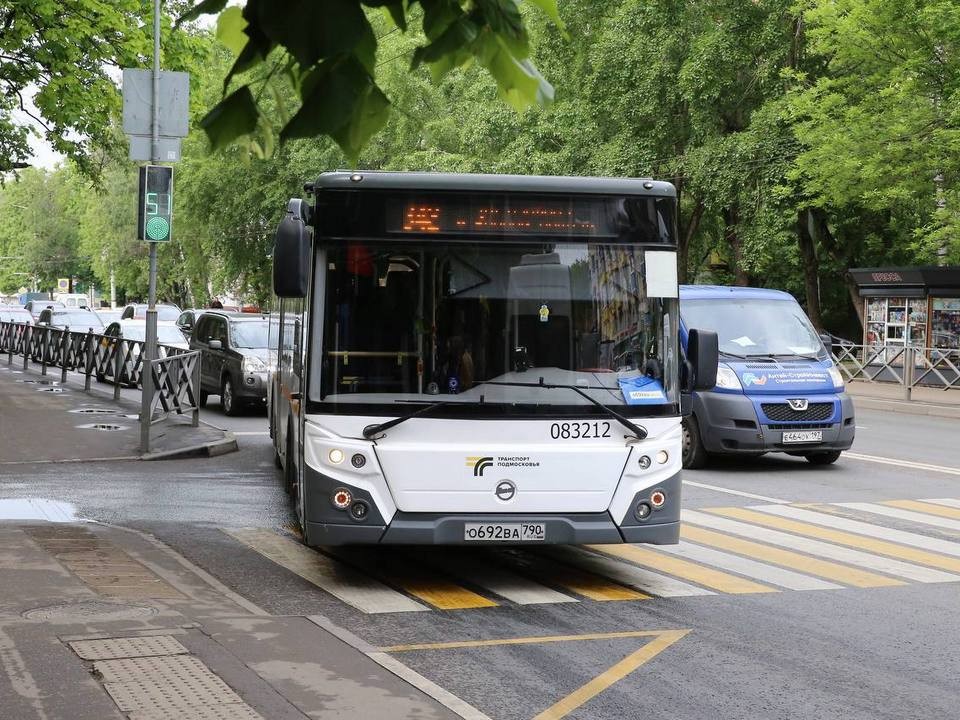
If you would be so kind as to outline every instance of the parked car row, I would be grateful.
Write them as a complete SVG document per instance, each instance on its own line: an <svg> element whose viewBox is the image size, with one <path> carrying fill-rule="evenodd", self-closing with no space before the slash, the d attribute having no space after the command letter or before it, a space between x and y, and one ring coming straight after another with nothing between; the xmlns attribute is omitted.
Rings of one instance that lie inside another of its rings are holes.
<svg viewBox="0 0 960 720"><path fill-rule="evenodd" d="M237 415L244 406L265 407L268 372L273 364L268 341L268 320L265 315L216 309L182 309L170 304L158 304L158 341L162 346L201 351L201 375L200 404L204 407L210 395L219 395L223 411L228 415ZM26 306L0 306L0 321L26 322L38 325L99 333L104 336L103 343L110 344L112 338L141 342L145 339L147 304L129 304L121 310L91 310L84 307L65 307L62 302L42 299L29 301ZM129 384L125 369L116 380L112 366L96 377L101 381L109 380ZM133 345L130 351L135 357L139 352L139 345Z"/></svg>

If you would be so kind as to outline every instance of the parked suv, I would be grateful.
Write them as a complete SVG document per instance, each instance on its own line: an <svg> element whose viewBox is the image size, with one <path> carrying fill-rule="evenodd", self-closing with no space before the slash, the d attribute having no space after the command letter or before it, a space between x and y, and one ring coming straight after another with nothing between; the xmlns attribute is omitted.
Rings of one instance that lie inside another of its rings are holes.
<svg viewBox="0 0 960 720"><path fill-rule="evenodd" d="M196 321L190 340L190 350L201 350L201 375L200 404L204 406L209 395L220 395L222 407L226 415L236 415L243 404L265 406L268 373L271 363L268 338L268 320L265 316L213 310L203 312Z"/></svg>

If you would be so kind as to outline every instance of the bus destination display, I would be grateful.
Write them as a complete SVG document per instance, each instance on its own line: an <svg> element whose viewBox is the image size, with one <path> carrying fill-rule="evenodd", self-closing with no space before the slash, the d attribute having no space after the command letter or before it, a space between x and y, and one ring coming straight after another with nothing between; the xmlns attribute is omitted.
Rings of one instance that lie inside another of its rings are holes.
<svg viewBox="0 0 960 720"><path fill-rule="evenodd" d="M470 202L431 199L422 201L411 199L392 203L388 232L408 234L512 234L583 236L608 236L616 234L607 218L605 202L550 200L495 202L490 201Z"/></svg>

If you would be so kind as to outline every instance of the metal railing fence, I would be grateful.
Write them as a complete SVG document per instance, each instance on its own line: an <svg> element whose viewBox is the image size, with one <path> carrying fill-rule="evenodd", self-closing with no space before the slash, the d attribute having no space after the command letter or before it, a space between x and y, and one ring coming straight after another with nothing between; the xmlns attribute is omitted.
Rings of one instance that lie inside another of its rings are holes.
<svg viewBox="0 0 960 720"><path fill-rule="evenodd" d="M7 364L13 364L14 355L22 359L22 366L25 371L30 362L41 364L41 374L47 375L48 368L59 368L61 383L66 383L68 371L84 374L84 389L89 392L92 378L114 381L113 398L119 401L121 386L138 387L142 382L144 341L104 335L89 329L85 332L28 323L0 322L0 355L7 354ZM158 345L159 358L151 362L154 379L154 392L150 402L151 426L172 411L178 414L193 413L192 424L196 427L199 421L200 353L165 345ZM140 449L144 452L149 451L149 437ZM153 417L157 408L163 411L159 417Z"/></svg>
<svg viewBox="0 0 960 720"><path fill-rule="evenodd" d="M902 386L905 398L910 399L913 388L920 386L943 390L960 389L960 350L906 345L861 345L835 344L832 349L833 358L845 380L855 380L878 383L894 383Z"/></svg>

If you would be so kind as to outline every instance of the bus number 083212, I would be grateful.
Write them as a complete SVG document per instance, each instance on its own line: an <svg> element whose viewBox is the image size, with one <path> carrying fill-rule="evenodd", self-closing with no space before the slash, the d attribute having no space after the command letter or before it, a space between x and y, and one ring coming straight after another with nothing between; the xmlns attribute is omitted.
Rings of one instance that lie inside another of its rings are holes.
<svg viewBox="0 0 960 720"><path fill-rule="evenodd" d="M604 438L610 437L611 423L605 422L588 422L554 423L551 426L551 437L554 439L581 439Z"/></svg>

